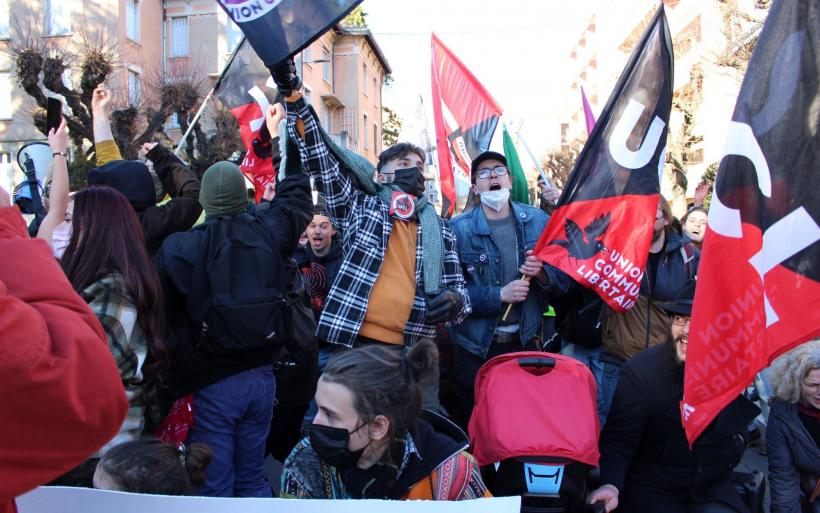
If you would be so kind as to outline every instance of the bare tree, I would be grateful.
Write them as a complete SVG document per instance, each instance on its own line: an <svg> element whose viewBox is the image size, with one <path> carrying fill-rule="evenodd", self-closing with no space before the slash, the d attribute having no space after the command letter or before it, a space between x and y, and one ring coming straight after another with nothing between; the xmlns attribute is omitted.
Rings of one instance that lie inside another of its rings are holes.
<svg viewBox="0 0 820 513"><path fill-rule="evenodd" d="M741 81L752 53L757 44L768 10L771 5L771 0L755 0L753 4L754 10L750 11L743 6L741 0L716 0L723 19L722 33L725 39L725 46L713 57L714 64L737 72L736 77Z"/></svg>
<svg viewBox="0 0 820 513"><path fill-rule="evenodd" d="M34 126L45 135L45 111L48 95L58 94L65 98L65 115L75 150L72 165L72 186L77 187L84 183L86 170L94 166L91 97L95 88L108 80L121 65L116 46L104 35L97 32L83 33L72 46L61 45L31 29L39 25L23 19L13 19L13 38L5 48L14 63L17 79L21 87L32 100L31 115ZM120 99L110 116L113 136L124 158L135 159L142 144L165 134L162 129L170 117L176 114L183 131L188 127L208 87L206 74L194 66L173 66L164 72L149 69L144 76L144 92L137 98ZM198 120L187 143L185 153L195 170L203 169L216 160L227 159L242 148L238 127L230 114L216 108L212 121L215 128L209 135ZM65 80L66 70L75 70L80 79L69 85Z"/></svg>
<svg viewBox="0 0 820 513"><path fill-rule="evenodd" d="M544 170L557 189L562 190L566 184L577 159L583 146L583 142L579 139L575 139L568 144L561 147L560 149L551 151L541 159L541 163Z"/></svg>

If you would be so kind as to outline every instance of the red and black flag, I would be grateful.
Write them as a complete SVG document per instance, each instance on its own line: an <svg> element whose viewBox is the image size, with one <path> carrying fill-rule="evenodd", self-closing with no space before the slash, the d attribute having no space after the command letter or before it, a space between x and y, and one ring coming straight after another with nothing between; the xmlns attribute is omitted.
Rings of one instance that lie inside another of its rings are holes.
<svg viewBox="0 0 820 513"><path fill-rule="evenodd" d="M266 66L274 65L301 51L345 16L363 0L216 0L242 31L253 48Z"/></svg>
<svg viewBox="0 0 820 513"><path fill-rule="evenodd" d="M820 4L815 0L774 1L742 83L716 180L700 264L687 355L682 413L689 443L693 443L718 413L745 389L757 373L780 354L820 334L820 157L820 139L818 109L820 34Z"/></svg>
<svg viewBox="0 0 820 513"><path fill-rule="evenodd" d="M596 291L610 307L621 312L631 309L638 297L652 236L659 196L659 174L664 164L666 140L673 93L673 54L671 38L664 10L661 5L639 41L578 158L553 214L535 249L535 253L546 262L561 269L581 284Z"/></svg>
<svg viewBox="0 0 820 513"><path fill-rule="evenodd" d="M255 184L257 202L260 199L266 185L275 181L275 173L271 158L262 158L256 154L253 142L258 136L265 123L264 113L276 96L276 89L269 71L244 38L243 38L215 86L214 93L224 106L229 109L239 123L241 137L246 150L246 155L240 167L243 173Z"/></svg>
<svg viewBox="0 0 820 513"><path fill-rule="evenodd" d="M456 194L453 170L453 158L460 170L469 180L471 160L488 149L502 111L500 107L476 78L450 50L433 33L432 38L432 97L438 154L438 163L442 195L442 216L448 217L453 214L456 203Z"/></svg>

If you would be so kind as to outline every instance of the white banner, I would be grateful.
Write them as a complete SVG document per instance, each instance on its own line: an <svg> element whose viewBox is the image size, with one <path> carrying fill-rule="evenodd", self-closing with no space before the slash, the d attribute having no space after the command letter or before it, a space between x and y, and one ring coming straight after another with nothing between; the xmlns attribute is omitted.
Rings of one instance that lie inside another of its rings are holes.
<svg viewBox="0 0 820 513"><path fill-rule="evenodd" d="M520 496L454 502L438 501L328 500L307 500L239 498L184 497L125 493L83 488L57 487L41 487L17 498L19 513L182 513L190 512L195 513L383 513L388 510L392 513L518 513L520 509Z"/></svg>

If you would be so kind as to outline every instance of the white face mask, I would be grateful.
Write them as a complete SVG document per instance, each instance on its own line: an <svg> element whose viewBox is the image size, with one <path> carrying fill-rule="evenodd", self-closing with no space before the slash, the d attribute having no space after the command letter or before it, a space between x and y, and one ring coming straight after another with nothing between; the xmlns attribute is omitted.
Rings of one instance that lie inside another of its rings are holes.
<svg viewBox="0 0 820 513"><path fill-rule="evenodd" d="M72 231L71 223L63 221L52 231L52 249L54 254L57 259L61 259L69 243Z"/></svg>
<svg viewBox="0 0 820 513"><path fill-rule="evenodd" d="M480 200L482 204L498 212L507 204L509 200L510 190L506 188L492 191L487 191L480 193Z"/></svg>

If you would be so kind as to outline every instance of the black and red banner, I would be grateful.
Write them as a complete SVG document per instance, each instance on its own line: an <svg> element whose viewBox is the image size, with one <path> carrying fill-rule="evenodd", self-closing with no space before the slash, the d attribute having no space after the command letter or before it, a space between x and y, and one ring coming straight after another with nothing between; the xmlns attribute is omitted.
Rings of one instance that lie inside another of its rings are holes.
<svg viewBox="0 0 820 513"><path fill-rule="evenodd" d="M324 33L350 12L361 0L217 0L218 4L238 26L245 35L250 44L266 66L274 65L299 52Z"/></svg>
<svg viewBox="0 0 820 513"><path fill-rule="evenodd" d="M680 407L688 439L691 445L725 406L752 382L756 373L785 351L820 335L820 170L818 123L818 108L820 36L820 4L815 0L774 1L748 67L736 104L723 157L717 174L700 265L687 351L683 400Z"/></svg>
<svg viewBox="0 0 820 513"><path fill-rule="evenodd" d="M242 171L255 185L257 203L267 184L275 181L276 174L270 158L262 158L256 155L252 142L258 135L265 122L264 113L276 95L276 89L268 70L243 37L216 87L215 94L224 106L229 109L239 123L241 137L246 150L246 155L240 167Z"/></svg>
<svg viewBox="0 0 820 513"><path fill-rule="evenodd" d="M664 165L666 141L673 91L673 54L671 37L662 5L639 41L578 158L553 214L534 251L544 261L561 269L582 285L595 290L611 308L621 312L631 309L638 297L652 236L659 196L659 175Z"/></svg>
<svg viewBox="0 0 820 513"><path fill-rule="evenodd" d="M502 111L500 107L476 78L452 52L433 33L432 38L432 97L438 154L438 163L442 195L442 217L450 217L454 212L456 201L456 194L453 161L469 180L471 160L488 149Z"/></svg>

